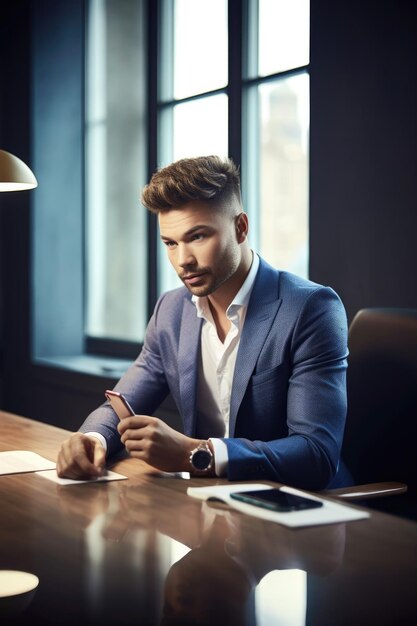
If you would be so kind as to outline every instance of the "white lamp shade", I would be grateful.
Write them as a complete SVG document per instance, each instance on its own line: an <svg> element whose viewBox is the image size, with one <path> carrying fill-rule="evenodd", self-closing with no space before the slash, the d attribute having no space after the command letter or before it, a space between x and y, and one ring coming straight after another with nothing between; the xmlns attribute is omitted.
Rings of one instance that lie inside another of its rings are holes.
<svg viewBox="0 0 417 626"><path fill-rule="evenodd" d="M18 191L31 189L37 187L37 181L33 173L25 163L17 157L6 151L0 149L0 192L5 191Z"/></svg>

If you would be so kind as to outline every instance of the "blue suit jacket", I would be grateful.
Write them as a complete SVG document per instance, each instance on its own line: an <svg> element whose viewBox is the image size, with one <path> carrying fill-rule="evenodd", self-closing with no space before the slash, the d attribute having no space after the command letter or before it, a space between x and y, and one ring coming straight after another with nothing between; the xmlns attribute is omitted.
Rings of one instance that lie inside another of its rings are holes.
<svg viewBox="0 0 417 626"><path fill-rule="evenodd" d="M337 294L331 289L303 279L292 274L275 270L261 259L250 300L238 350L233 382L230 410L230 437L225 440L229 454L228 476L230 480L268 479L304 488L316 489L347 484L348 478L339 464L346 412L347 324L345 310ZM136 413L152 415L167 395L171 393L183 420L185 434L198 437L196 430L196 395L202 319L198 318L188 290L184 287L166 293L159 300L149 323L142 352L114 388L126 396ZM98 431L107 439L109 455L121 448L120 438L116 429L118 420L110 406L106 403L90 415L81 427L81 432Z"/></svg>

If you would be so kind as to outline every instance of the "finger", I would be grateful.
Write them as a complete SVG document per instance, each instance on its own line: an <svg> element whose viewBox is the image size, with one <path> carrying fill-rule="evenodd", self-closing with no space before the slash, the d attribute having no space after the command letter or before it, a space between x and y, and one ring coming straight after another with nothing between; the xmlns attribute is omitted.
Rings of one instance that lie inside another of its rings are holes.
<svg viewBox="0 0 417 626"><path fill-rule="evenodd" d="M96 477L101 474L102 468L96 465L94 461L95 460L96 448L100 448L104 453L104 449L98 439L86 436L82 436L81 440L76 440L72 453L73 453L73 460L75 465L82 476L91 477ZM100 459L100 451L97 452Z"/></svg>
<svg viewBox="0 0 417 626"><path fill-rule="evenodd" d="M60 451L57 458L56 465L56 469L58 476L61 476L62 474L63 468L62 464L63 462L61 459L61 451Z"/></svg>
<svg viewBox="0 0 417 626"><path fill-rule="evenodd" d="M88 437L79 433L76 433L62 445L59 461L57 468L58 476L73 479L80 479L94 477L98 477L98 468L93 464L94 454L94 447L95 443L99 444L98 440L93 441Z"/></svg>
<svg viewBox="0 0 417 626"><path fill-rule="evenodd" d="M148 448L146 439L136 439L128 438L124 443L126 450L131 454L134 452L140 452L140 453L144 452Z"/></svg>
<svg viewBox="0 0 417 626"><path fill-rule="evenodd" d="M129 450L136 443L139 450L144 446L146 441L149 439L149 435L147 427L141 427L143 428L128 429L121 435L121 441L126 448L129 441L130 445Z"/></svg>
<svg viewBox="0 0 417 626"><path fill-rule="evenodd" d="M77 466L68 454L68 448L63 448L60 453L58 458L56 467L57 475L61 478L69 478L73 479L82 477Z"/></svg>
<svg viewBox="0 0 417 626"><path fill-rule="evenodd" d="M117 427L120 434L122 434L128 429L137 430L135 429L140 429L146 426L152 418L148 416L144 415L137 415L125 418L120 421Z"/></svg>
<svg viewBox="0 0 417 626"><path fill-rule="evenodd" d="M101 442L97 440L97 442L94 447L93 463L101 475L104 471L105 467L105 462L106 454Z"/></svg>
<svg viewBox="0 0 417 626"><path fill-rule="evenodd" d="M72 463L70 447L70 440L66 440L62 445L58 455L57 464L57 470L58 476L63 477L67 477L67 475L71 470Z"/></svg>

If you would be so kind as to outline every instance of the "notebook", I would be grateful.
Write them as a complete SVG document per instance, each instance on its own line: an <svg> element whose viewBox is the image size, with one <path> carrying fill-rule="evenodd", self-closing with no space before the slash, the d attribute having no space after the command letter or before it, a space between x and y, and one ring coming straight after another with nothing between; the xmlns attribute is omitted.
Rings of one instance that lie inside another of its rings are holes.
<svg viewBox="0 0 417 626"><path fill-rule="evenodd" d="M238 511L258 518L270 521L294 528L299 527L362 520L370 517L370 513L364 510L333 501L327 500L294 488L286 486L279 488L284 492L305 497L322 502L323 506L318 508L284 512L273 511L232 499L230 495L233 492L238 492L272 488L271 485L259 483L236 483L224 485L217 485L202 487L188 487L187 494L192 497L209 501L221 501Z"/></svg>

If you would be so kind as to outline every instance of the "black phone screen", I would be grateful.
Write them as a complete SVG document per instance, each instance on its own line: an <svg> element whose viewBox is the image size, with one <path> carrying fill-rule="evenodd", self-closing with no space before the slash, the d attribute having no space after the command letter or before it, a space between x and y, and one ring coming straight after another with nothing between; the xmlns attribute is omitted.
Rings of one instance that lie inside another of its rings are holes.
<svg viewBox="0 0 417 626"><path fill-rule="evenodd" d="M272 489L238 492L234 492L230 494L232 498L241 501L257 506L277 511L284 512L321 507L323 502L284 492L279 489L272 488Z"/></svg>

